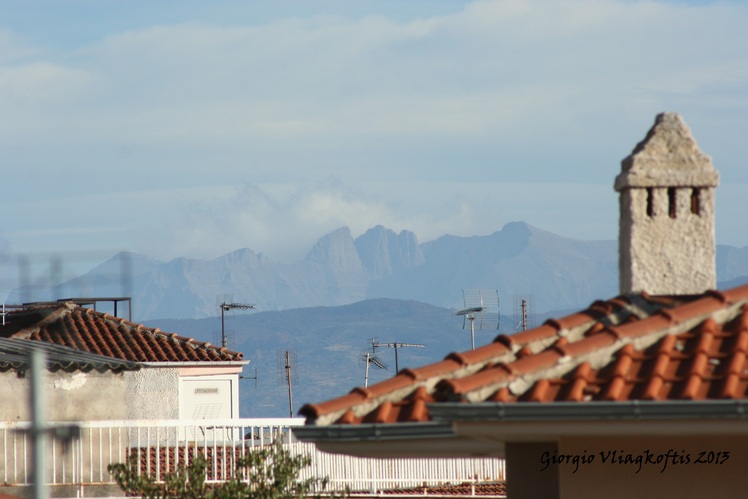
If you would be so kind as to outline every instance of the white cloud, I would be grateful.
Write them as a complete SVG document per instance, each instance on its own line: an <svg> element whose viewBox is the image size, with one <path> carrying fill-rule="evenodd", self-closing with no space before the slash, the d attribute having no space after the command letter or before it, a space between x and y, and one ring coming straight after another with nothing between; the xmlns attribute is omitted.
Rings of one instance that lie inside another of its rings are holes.
<svg viewBox="0 0 748 499"><path fill-rule="evenodd" d="M744 49L748 7L739 2L692 5L670 2L508 0L471 3L461 12L407 19L384 15L287 17L265 22L239 16L224 24L196 19L180 23L144 22L76 46L44 47L7 28L0 32L0 162L10 165L5 180L14 186L0 202L6 213L20 200L52 197L62 189L66 208L86 220L97 192L109 216L91 226L114 224L132 236L138 249L159 248L161 259L187 254L210 257L243 245L290 262L304 254L321 234L348 224L356 235L376 224L415 231L421 241L449 232L461 235L492 232L506 222L520 219L573 237L614 238L615 197L608 188L620 161L643 136L658 111L682 111L704 151L713 156L725 182L744 182L748 147L740 132L748 127L748 55ZM40 210L54 210L54 202L39 202L5 229L13 247L21 246L10 234L46 233L57 224ZM590 214L583 182L598 186L592 198L606 208ZM720 223L738 233L742 223L731 211ZM134 195L145 188L151 192L146 200ZM224 187L246 183L240 190Z"/></svg>
<svg viewBox="0 0 748 499"><path fill-rule="evenodd" d="M0 143L13 144L20 142L36 142L48 140L57 133L67 130L75 118L69 114L70 107L82 98L85 88L91 84L91 79L85 72L54 63L42 61L13 65L0 65L0 133Z"/></svg>
<svg viewBox="0 0 748 499"><path fill-rule="evenodd" d="M554 114L578 115L571 106L584 106L587 112L625 112L628 102L605 98L625 88L655 88L662 91L693 94L708 81L722 81L723 70L745 79L746 56L740 46L725 44L725 38L741 36L747 9L738 5L697 7L663 3L596 1L563 2L504 1L475 3L460 14L398 23L380 16L346 19L331 17L280 20L259 26L230 27L189 24L159 26L110 35L102 41L76 51L58 63L71 66L45 77L45 89L67 87L70 74L89 72L98 75L96 89L83 79L77 84L96 98L83 104L71 99L67 113L77 106L88 119L87 132L103 141L108 133L132 141L209 142L219 135L237 142L252 137L279 138L335 134L505 134L522 136L531 125L552 134L553 127L544 128L542 117ZM715 38L713 26L728 30ZM112 113L120 126L112 125Z"/></svg>
<svg viewBox="0 0 748 499"><path fill-rule="evenodd" d="M397 231L412 230L422 243L449 233L461 236L492 233L508 222L522 220L561 234L582 239L615 239L616 199L610 186L560 184L441 183L425 185L415 182L344 184L335 178L312 186L292 183L256 185L248 183L236 188L227 187L194 201L183 203L178 216L159 222L160 226L153 226L152 237L140 241L137 250L162 259L185 256L210 259L238 248L247 247L276 261L294 262L302 259L320 237L343 226L348 226L355 238L377 224ZM537 203L540 197L547 203L566 207L563 212L549 214L547 208ZM570 214L577 220L572 226L567 222Z"/></svg>

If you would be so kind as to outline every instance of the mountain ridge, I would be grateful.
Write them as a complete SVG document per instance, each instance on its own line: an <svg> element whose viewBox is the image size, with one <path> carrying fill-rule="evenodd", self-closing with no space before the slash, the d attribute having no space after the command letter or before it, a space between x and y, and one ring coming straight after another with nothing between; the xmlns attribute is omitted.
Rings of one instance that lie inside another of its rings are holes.
<svg viewBox="0 0 748 499"><path fill-rule="evenodd" d="M259 310L279 310L320 306L339 306L377 297L419 301L440 307L456 308L462 305L462 289L497 289L504 314L518 295L531 297L538 312L579 308L597 299L615 296L618 292L617 240L583 241L555 234L522 222L510 222L491 234L468 236L445 235L425 243L419 243L414 232L403 230L399 233L378 224L354 239L348 227L341 227L321 237L300 262L280 263L248 248L240 248L210 260L178 257L164 263L140 254L121 252L85 274L46 291L14 290L8 298L12 304L14 297L34 297L18 301L37 301L79 296L133 296L134 321L160 318L198 318L216 316L218 299L231 292L235 301L255 304ZM718 246L717 265L719 281L728 281L748 276L748 248Z"/></svg>

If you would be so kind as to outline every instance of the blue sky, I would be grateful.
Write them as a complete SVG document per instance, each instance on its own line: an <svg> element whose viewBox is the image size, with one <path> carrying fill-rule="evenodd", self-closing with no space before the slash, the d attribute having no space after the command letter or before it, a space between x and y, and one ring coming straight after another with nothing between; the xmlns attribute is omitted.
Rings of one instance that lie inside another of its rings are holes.
<svg viewBox="0 0 748 499"><path fill-rule="evenodd" d="M244 246L278 261L299 261L321 235L347 224L356 237L374 225L413 230L422 243L444 234L469 235L493 233L509 221L521 220L562 235L584 239L617 238L617 198L611 186L622 160L645 134L659 111L679 111L722 176L717 203L717 239L721 244L748 246L745 215L748 211L748 34L748 5L741 2L513 1L475 2L245 2L213 1L0 1L0 163L2 167L0 250L7 254L70 252L104 257L124 248L165 260L180 256L212 258Z"/></svg>

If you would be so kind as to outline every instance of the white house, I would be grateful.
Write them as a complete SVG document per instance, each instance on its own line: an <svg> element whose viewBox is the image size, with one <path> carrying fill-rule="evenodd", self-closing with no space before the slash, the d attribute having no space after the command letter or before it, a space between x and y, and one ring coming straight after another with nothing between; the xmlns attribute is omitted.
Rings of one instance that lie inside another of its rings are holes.
<svg viewBox="0 0 748 499"><path fill-rule="evenodd" d="M56 302L23 307L7 312L4 325L0 327L0 337L16 341L34 341L65 346L80 351L127 362L139 368L105 372L79 370L74 373L49 373L53 400L55 389L66 395L50 406L50 420L133 419L190 419L239 418L238 384L241 371L247 363L242 354L172 333L167 333L68 302ZM2 398L11 402L0 404L0 421L25 420L24 397ZM7 379L0 386L7 393L23 393L23 383ZM99 401L99 405L75 402L83 398Z"/></svg>

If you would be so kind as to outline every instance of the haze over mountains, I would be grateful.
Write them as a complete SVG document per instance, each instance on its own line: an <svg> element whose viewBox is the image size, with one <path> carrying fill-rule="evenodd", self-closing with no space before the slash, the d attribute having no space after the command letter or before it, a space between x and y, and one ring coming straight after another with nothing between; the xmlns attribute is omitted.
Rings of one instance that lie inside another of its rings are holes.
<svg viewBox="0 0 748 499"><path fill-rule="evenodd" d="M580 241L557 235L521 222L512 222L490 235L465 237L447 235L421 245L412 231L398 233L378 225L354 239L346 226L321 237L302 261L290 264L275 262L265 255L248 249L240 249L209 261L183 258L160 262L141 254L121 253L87 273L49 290L24 289L12 291L7 301L13 303L81 296L133 296L134 321L165 318L192 319L217 316L217 301L230 292L234 301L255 304L260 312L319 306L338 306L375 298L414 300L440 307L453 308L462 306L462 288L498 289L502 313L511 314L513 296L532 294L536 312L577 308L599 299L617 295L617 241ZM718 246L718 280L741 282L748 274L748 248Z"/></svg>

